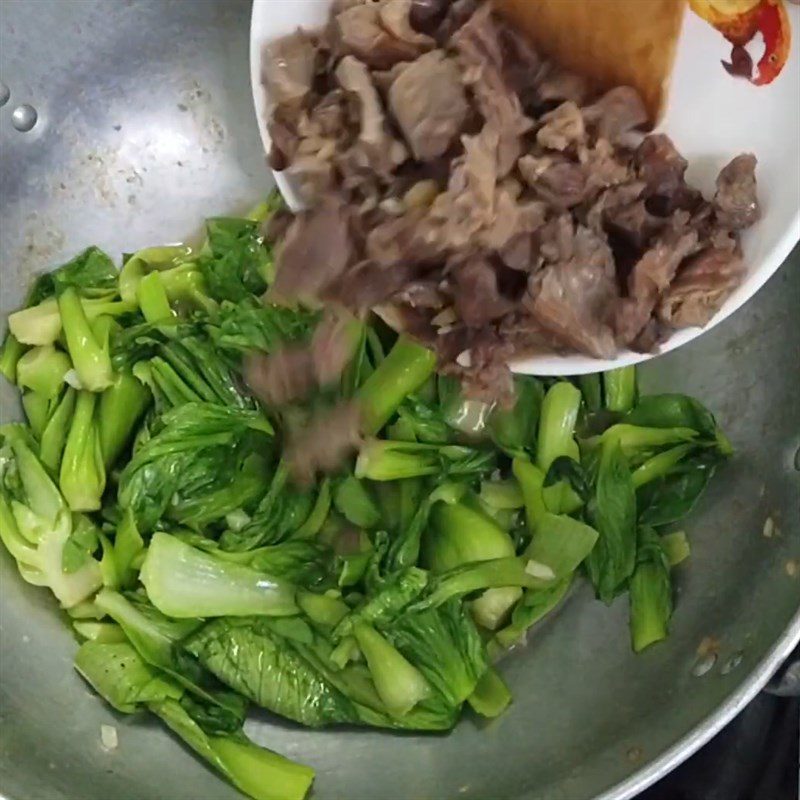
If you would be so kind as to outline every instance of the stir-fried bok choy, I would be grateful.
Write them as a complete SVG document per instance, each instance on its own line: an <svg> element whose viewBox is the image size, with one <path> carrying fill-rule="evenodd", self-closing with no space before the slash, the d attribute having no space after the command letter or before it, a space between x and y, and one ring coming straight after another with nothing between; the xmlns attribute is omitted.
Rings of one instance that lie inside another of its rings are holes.
<svg viewBox="0 0 800 800"><path fill-rule="evenodd" d="M603 603L628 595L632 649L638 652L666 638L673 609L672 572L690 555L688 538L674 527L689 513L732 448L709 410L681 394L641 395L633 367L573 380L516 376L514 405L504 409L464 396L457 380L437 373L435 353L373 319L356 319L344 311L289 307L272 302L273 246L262 224L279 206L273 197L250 217L209 219L203 245L151 247L128 256L119 268L94 246L36 281L24 308L11 315L0 358L1 373L18 388L26 422L0 427L0 537L24 580L49 589L70 618L80 643L75 668L112 707L123 714L150 712L243 793L259 800L303 800L312 782L313 770L259 747L241 732L249 703L306 726L347 724L421 732L452 729L465 705L481 716L496 717L514 700L495 663L522 642L578 581L588 581Z"/></svg>

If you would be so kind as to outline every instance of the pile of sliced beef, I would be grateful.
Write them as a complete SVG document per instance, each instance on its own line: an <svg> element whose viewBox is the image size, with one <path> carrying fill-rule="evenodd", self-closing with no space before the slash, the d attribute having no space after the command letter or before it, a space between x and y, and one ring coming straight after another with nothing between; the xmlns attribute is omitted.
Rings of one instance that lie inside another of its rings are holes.
<svg viewBox="0 0 800 800"><path fill-rule="evenodd" d="M435 347L445 368L462 376L476 395L498 398L511 387L507 360L543 350L574 351L605 359L624 347L651 352L672 328L706 324L744 275L738 233L759 218L753 155L739 155L720 172L713 201L708 200L684 181L687 164L667 135L635 133L648 123L645 108L635 90L622 86L597 96L583 79L539 58L527 41L478 0L335 0L327 28L313 34L300 31L271 45L264 54L263 80L274 105L269 122L272 166L292 177L308 209L292 218L279 251L275 297L336 301L354 309L377 308L394 323Z"/></svg>

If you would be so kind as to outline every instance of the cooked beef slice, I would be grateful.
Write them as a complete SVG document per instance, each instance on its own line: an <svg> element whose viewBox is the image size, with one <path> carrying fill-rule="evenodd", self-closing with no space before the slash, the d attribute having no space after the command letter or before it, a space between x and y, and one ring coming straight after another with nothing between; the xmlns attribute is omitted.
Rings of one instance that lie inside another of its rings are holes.
<svg viewBox="0 0 800 800"><path fill-rule="evenodd" d="M346 268L354 259L354 244L350 228L350 210L342 198L335 195L328 195L317 206L296 216L278 250L276 279L271 290L278 297L288 299L318 296L319 292L343 274Z"/></svg>
<svg viewBox="0 0 800 800"><path fill-rule="evenodd" d="M741 281L744 273L744 264L739 254L726 250L711 248L691 258L681 268L660 302L657 310L659 319L673 327L700 326L706 325Z"/></svg>
<svg viewBox="0 0 800 800"><path fill-rule="evenodd" d="M533 319L551 336L571 348L594 357L607 358L613 356L615 345L610 314L618 295L615 276L613 256L607 242L588 228L580 227L573 234L569 257L546 266L531 278L530 292L525 304Z"/></svg>
<svg viewBox="0 0 800 800"><path fill-rule="evenodd" d="M400 62L413 60L423 52L433 47L435 42L424 36L422 41L414 37L410 39L396 36L394 32L387 27L382 15L387 14L387 7L398 0L385 0L385 3L370 3L351 6L337 14L330 20L334 50L340 55L351 55L375 69L387 69ZM390 22L397 20L390 14Z"/></svg>
<svg viewBox="0 0 800 800"><path fill-rule="evenodd" d="M757 199L755 170L757 161L753 154L741 154L728 163L720 172L716 182L717 190L713 202L717 221L727 229L740 230L750 226L760 219L760 207Z"/></svg>
<svg viewBox="0 0 800 800"><path fill-rule="evenodd" d="M469 109L464 89L456 63L440 50L435 50L420 57L400 71L389 88L389 107L403 134L416 160L426 162L444 155L461 133Z"/></svg>
<svg viewBox="0 0 800 800"><path fill-rule="evenodd" d="M668 135L636 133L647 121L643 102L632 87L620 86L597 95L586 80L541 58L527 40L477 0L335 0L327 28L316 34L296 33L266 48L263 78L274 107L268 123L272 140L271 165L290 174L310 209L295 216L277 245L277 279L271 291L275 297L314 298L360 310L381 304L381 314L436 349L444 368L461 375L477 395L509 398L508 358L536 350L577 351L597 357L611 357L619 346L653 350L672 327L705 323L743 278L739 232L759 219L754 156L737 156L720 173L714 198L708 201L686 182L687 163Z"/></svg>
<svg viewBox="0 0 800 800"><path fill-rule="evenodd" d="M617 143L628 133L646 124L648 120L647 112L641 97L634 88L627 86L619 86L608 91L593 103L583 108L583 115L586 123L596 132L597 136L603 138L612 143Z"/></svg>

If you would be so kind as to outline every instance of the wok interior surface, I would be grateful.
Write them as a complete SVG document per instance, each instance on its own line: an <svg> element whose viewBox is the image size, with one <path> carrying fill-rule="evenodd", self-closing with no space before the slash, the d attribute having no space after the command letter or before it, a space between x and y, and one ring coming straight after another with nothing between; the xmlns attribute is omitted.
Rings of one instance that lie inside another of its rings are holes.
<svg viewBox="0 0 800 800"><path fill-rule="evenodd" d="M688 347L650 363L640 374L646 391L682 391L702 399L715 413L737 450L690 520L692 558L677 571L676 609L670 639L637 658L630 651L625 600L606 609L583 584L501 667L516 699L506 715L486 726L469 715L448 736L413 736L355 730L310 731L257 714L248 729L259 742L317 768L314 796L320 800L456 798L625 798L714 731L766 681L772 668L800 636L800 328L796 316L800 294L800 249L789 262L746 309ZM0 111L1 298L3 318L20 303L30 279L92 242L114 254L194 235L202 217L245 209L271 185L252 112L247 63L249 4L246 0L123 3L101 0L28 3L5 1L0 19L0 77L12 94ZM47 592L23 584L4 550L0 562L0 794L10 799L222 800L238 796L158 726L113 714L71 669L76 644ZM19 133L11 124L13 108L30 103L40 117L32 131ZM709 670L699 676L697 647L711 636L718 656ZM12 389L2 383L2 417L5 422L19 414ZM118 728L119 748L106 753L99 740L103 723ZM773 536L764 536L766 519L773 520Z"/></svg>

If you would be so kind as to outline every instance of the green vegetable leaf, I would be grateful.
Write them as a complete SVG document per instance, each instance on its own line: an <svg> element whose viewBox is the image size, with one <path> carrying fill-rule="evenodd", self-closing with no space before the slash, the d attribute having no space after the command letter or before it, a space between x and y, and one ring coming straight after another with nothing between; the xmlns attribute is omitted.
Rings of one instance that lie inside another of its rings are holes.
<svg viewBox="0 0 800 800"><path fill-rule="evenodd" d="M547 512L543 492L545 476L541 469L524 458L517 457L512 460L512 472L519 484L524 501L526 522L531 536L537 530L542 518Z"/></svg>
<svg viewBox="0 0 800 800"><path fill-rule="evenodd" d="M82 640L88 640L105 644L114 643L123 643L128 641L121 627L112 622L102 622L82 620L77 619L71 624L74 630Z"/></svg>
<svg viewBox="0 0 800 800"><path fill-rule="evenodd" d="M58 295L58 309L68 352L82 388L94 392L102 391L113 383L113 373L109 345L109 340L112 318L105 315L98 317L93 321L89 319L79 295L74 287L68 286Z"/></svg>
<svg viewBox="0 0 800 800"><path fill-rule="evenodd" d="M589 496L591 492L585 470L582 465L568 456L559 456L552 463L544 479L541 494L546 508L553 513L560 514L575 514L586 502L585 498Z"/></svg>
<svg viewBox="0 0 800 800"><path fill-rule="evenodd" d="M349 608L340 597L327 594L320 594L299 590L297 598L298 604L305 615L315 624L327 628L334 628L349 612Z"/></svg>
<svg viewBox="0 0 800 800"><path fill-rule="evenodd" d="M117 369L132 369L137 378L150 387L161 409L169 409L187 402L207 402L236 407L256 409L257 404L242 388L241 381L225 354L205 335L197 332L196 327L184 324L175 326L173 330L165 330L165 326L156 327L146 324L125 330L114 338L114 364Z"/></svg>
<svg viewBox="0 0 800 800"><path fill-rule="evenodd" d="M634 486L638 489L648 483L671 474L675 470L676 466L690 454L697 451L697 446L692 443L678 445L660 452L650 457L636 468L632 475Z"/></svg>
<svg viewBox="0 0 800 800"><path fill-rule="evenodd" d="M472 694L480 678L488 667L484 645L475 625L463 605L455 599L434 608L417 611L410 610L385 627L383 633L405 658L419 670L426 680L448 705L458 707Z"/></svg>
<svg viewBox="0 0 800 800"><path fill-rule="evenodd" d="M258 222L240 218L213 218L206 221L207 238L207 251L202 253L198 262L205 279L209 294L216 300L237 302L264 293L272 270L272 258L271 249L265 242Z"/></svg>
<svg viewBox="0 0 800 800"><path fill-rule="evenodd" d="M642 397L634 408L624 418L625 423L642 427L661 428L691 428L703 436L714 439L717 427L714 417L708 409L695 399L681 394L661 394Z"/></svg>
<svg viewBox="0 0 800 800"><path fill-rule="evenodd" d="M434 501L434 492L425 499L420 501L409 520L405 523L402 506L399 511L397 525L397 533L391 542L389 548L386 565L389 572L406 568L416 564L419 558L422 536L426 527L430 510ZM403 496L409 494L409 489L416 491L417 485L413 478L402 482L399 488L399 499L402 505ZM379 486L396 486L391 484L379 484Z"/></svg>
<svg viewBox="0 0 800 800"><path fill-rule="evenodd" d="M84 297L102 296L117 289L118 271L111 258L97 247L91 246L54 271L42 277L39 292L42 299L52 294L60 295L67 288L74 288Z"/></svg>
<svg viewBox="0 0 800 800"><path fill-rule="evenodd" d="M313 779L313 771L251 743L236 726L235 715L227 716L218 709L205 709L197 702L182 696L182 689L145 663L129 643L107 643L88 641L81 646L75 660L75 668L112 707L124 713L132 713L147 706L193 749L243 792L256 800L303 800Z"/></svg>
<svg viewBox="0 0 800 800"><path fill-rule="evenodd" d="M206 625L187 640L186 647L209 670L225 683L260 706L287 718L312 727L335 723L358 722L358 713L352 702L312 666L297 650L297 643L276 633L267 621L248 619L239 620L221 619Z"/></svg>
<svg viewBox="0 0 800 800"><path fill-rule="evenodd" d="M132 510L129 508L124 511L117 525L114 541L114 554L116 569L120 584L124 588L134 583L136 572L134 565L135 560L139 558L145 547L144 542L137 528Z"/></svg>
<svg viewBox="0 0 800 800"><path fill-rule="evenodd" d="M589 575L599 598L608 604L623 587L633 572L636 555L636 534L637 514L636 495L630 471L622 449L618 442L611 441L604 444L599 466L595 495L589 509L589 516L600 537L586 561Z"/></svg>
<svg viewBox="0 0 800 800"><path fill-rule="evenodd" d="M27 349L14 335L10 329L7 329L0 347L0 372L10 383L15 384L17 380L17 365Z"/></svg>
<svg viewBox="0 0 800 800"><path fill-rule="evenodd" d="M110 705L120 712L134 713L141 704L181 698L182 690L144 662L130 643L104 643L87 641L79 649L75 659L75 668Z"/></svg>
<svg viewBox="0 0 800 800"><path fill-rule="evenodd" d="M167 726L241 791L255 800L304 800L314 778L313 770L254 744L241 734L222 736L208 735L182 704L171 701L148 704L150 710L161 718Z"/></svg>
<svg viewBox="0 0 800 800"><path fill-rule="evenodd" d="M282 461L276 468L268 491L261 500L247 523L237 530L231 529L224 531L219 541L223 550L238 552L253 550L264 545L279 543L298 531L304 526L315 509L314 490L299 488L289 483L289 473ZM328 491L323 487L320 492Z"/></svg>
<svg viewBox="0 0 800 800"><path fill-rule="evenodd" d="M416 567L409 567L392 574L375 593L341 621L333 633L333 639L337 641L351 634L355 623L361 622L383 628L389 625L413 602L421 596L428 584L428 573Z"/></svg>
<svg viewBox="0 0 800 800"><path fill-rule="evenodd" d="M222 690L215 678L201 667L195 659L181 647L181 641L202 626L202 621L197 619L172 619L165 616L139 595L132 593L125 595L104 588L96 597L95 602L98 609L113 619L122 629L126 637L144 661L162 671L182 687L207 704L218 707L219 711L211 709L207 713L216 715L232 724L233 718L241 721L244 711L240 698Z"/></svg>
<svg viewBox="0 0 800 800"><path fill-rule="evenodd" d="M587 447L590 451L598 441L601 445L618 443L630 463L641 463L652 455L665 447L685 443L695 442L698 438L697 432L690 428L684 427L668 428L642 427L625 423L618 423L606 429L598 440L587 440Z"/></svg>
<svg viewBox="0 0 800 800"><path fill-rule="evenodd" d="M545 476L543 485L544 489L560 484L564 484L571 489L584 505L589 501L591 494L591 487L589 479L582 465L568 456L560 456L553 460Z"/></svg>
<svg viewBox="0 0 800 800"><path fill-rule="evenodd" d="M260 304L251 297L235 303L223 302L218 312L207 326L210 337L217 347L236 355L256 350L267 352L273 352L286 343L304 341L309 339L320 318L319 312L268 304Z"/></svg>
<svg viewBox="0 0 800 800"><path fill-rule="evenodd" d="M220 735L236 733L241 730L246 716L248 703L247 699L231 691L217 692L217 698L223 698L224 702L214 703L204 702L189 694L184 694L180 701L181 705L189 715L206 733Z"/></svg>
<svg viewBox="0 0 800 800"><path fill-rule="evenodd" d="M484 505L500 511L514 510L522 508L524 504L524 498L520 487L517 481L512 478L504 480L484 480L481 484L479 498Z"/></svg>
<svg viewBox="0 0 800 800"><path fill-rule="evenodd" d="M256 452L269 451L270 424L261 412L207 403L186 403L161 416L159 429L137 449L120 475L118 497L121 508L132 508L140 533L148 533L163 516L189 524L206 524L214 518L220 518L249 501L255 501L261 492L262 461L249 458Z"/></svg>
<svg viewBox="0 0 800 800"><path fill-rule="evenodd" d="M446 423L440 411L417 397L412 396L407 398L398 409L398 421L397 426L406 434L401 438L407 441L415 441L433 444L444 444L452 441L452 430Z"/></svg>
<svg viewBox="0 0 800 800"><path fill-rule="evenodd" d="M220 559L248 565L252 568L273 576L307 588L315 587L325 582L332 570L333 556L331 549L323 544L312 541L298 540L289 540L279 544L262 547L254 550L239 552L216 551Z"/></svg>
<svg viewBox="0 0 800 800"><path fill-rule="evenodd" d="M9 330L18 341L26 345L53 345L62 334L62 317L58 302L55 297L51 297L36 305L20 310L9 315L8 322ZM109 316L123 320L136 310L136 304L108 299L114 295L107 295L94 298L81 297L71 286L64 291L78 297L78 307L72 299L69 313L71 334L75 332L74 320L81 311L89 325L102 316ZM82 325L79 334L86 335L86 325Z"/></svg>
<svg viewBox="0 0 800 800"><path fill-rule="evenodd" d="M637 492L637 500L640 510L640 520L642 524L658 527L674 523L689 514L703 493L722 459L719 455L711 451L706 451L677 465L672 472L661 478L643 485Z"/></svg>

